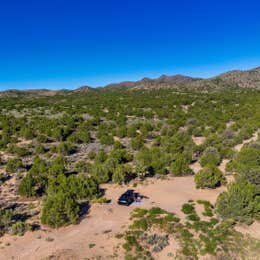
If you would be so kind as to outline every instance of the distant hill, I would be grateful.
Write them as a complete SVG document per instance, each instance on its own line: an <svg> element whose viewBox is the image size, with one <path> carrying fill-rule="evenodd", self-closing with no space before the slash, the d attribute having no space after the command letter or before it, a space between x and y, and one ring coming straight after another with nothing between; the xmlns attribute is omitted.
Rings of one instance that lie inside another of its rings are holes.
<svg viewBox="0 0 260 260"><path fill-rule="evenodd" d="M45 97L54 96L58 94L63 94L68 93L72 94L73 93L87 93L91 91L93 91L96 89L87 86L83 86L74 90L69 90L65 89L61 90L57 90L39 89L19 90L8 90L0 92L0 97L20 97L25 96L38 97Z"/></svg>
<svg viewBox="0 0 260 260"><path fill-rule="evenodd" d="M251 70L236 70L230 71L208 79L196 78L191 77L182 75L178 75L170 76L163 75L158 78L153 79L149 78L144 78L138 81L126 81L118 83L110 84L106 86L98 88L93 88L89 86L82 86L74 90L53 90L43 89L21 90L7 90L0 93L0 97L10 96L14 97L25 96L53 96L57 94L68 93L72 94L75 93L88 93L93 91L104 90L140 90L182 88L205 90L223 89L232 87L260 89L260 66Z"/></svg>
<svg viewBox="0 0 260 260"><path fill-rule="evenodd" d="M133 89L137 90L142 89L157 89L166 88L164 89L175 87L188 85L195 81L202 80L199 78L194 78L186 76L181 75L169 76L163 75L158 78L154 79L146 78L144 78L141 80L133 82L129 81L119 83L115 84L110 84L104 87L104 89L111 89L109 90L117 89L125 89L125 88L129 89Z"/></svg>
<svg viewBox="0 0 260 260"><path fill-rule="evenodd" d="M0 97L13 97L30 96L52 96L57 95L55 94L62 92L57 90L39 89L31 89L29 90L8 90L0 92Z"/></svg>
<svg viewBox="0 0 260 260"><path fill-rule="evenodd" d="M104 87L104 89L111 89L109 90L118 89L158 89L177 88L181 87L199 89L219 89L231 87L249 88L260 89L260 67L254 69L246 71L238 70L230 71L208 79L195 78L181 75L169 76L162 75L160 78L154 79L145 78L139 81L134 82L128 81L115 84L110 84Z"/></svg>
<svg viewBox="0 0 260 260"><path fill-rule="evenodd" d="M87 93L96 89L93 88L88 86L82 86L78 88L72 91L72 92L83 93Z"/></svg>
<svg viewBox="0 0 260 260"><path fill-rule="evenodd" d="M243 70L235 70L227 72L211 78L198 81L194 82L189 85L189 87L199 89L220 89L232 87L242 88L246 88L259 89L260 91L260 67L254 69L242 71Z"/></svg>
<svg viewBox="0 0 260 260"><path fill-rule="evenodd" d="M239 87L244 88L253 88L260 89L260 67L257 67L257 68L250 70L246 71L236 70L224 73L218 76L217 78L219 78L225 82L229 83L230 84L235 84Z"/></svg>

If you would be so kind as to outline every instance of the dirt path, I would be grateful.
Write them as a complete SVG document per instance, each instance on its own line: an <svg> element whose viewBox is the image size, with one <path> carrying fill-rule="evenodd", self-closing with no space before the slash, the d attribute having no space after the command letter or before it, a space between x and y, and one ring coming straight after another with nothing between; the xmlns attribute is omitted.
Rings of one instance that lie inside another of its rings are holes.
<svg viewBox="0 0 260 260"><path fill-rule="evenodd" d="M201 166L199 161L197 161L193 163L188 166L192 169L195 174L201 170L202 168L202 166Z"/></svg>
<svg viewBox="0 0 260 260"><path fill-rule="evenodd" d="M245 140L241 143L235 146L234 149L239 152L245 144L250 143L252 141L256 141L258 138L258 132L260 130L255 131L257 132L254 132L251 138Z"/></svg>

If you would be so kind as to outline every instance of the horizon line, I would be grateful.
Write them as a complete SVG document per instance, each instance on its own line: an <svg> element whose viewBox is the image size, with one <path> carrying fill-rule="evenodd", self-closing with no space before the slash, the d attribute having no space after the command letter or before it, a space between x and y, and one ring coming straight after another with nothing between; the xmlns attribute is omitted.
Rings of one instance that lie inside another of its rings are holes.
<svg viewBox="0 0 260 260"><path fill-rule="evenodd" d="M223 70L222 72L208 73L212 75L205 76L195 75L192 72L190 76L189 73L175 73L177 74L161 73L162 74L154 73L158 75L156 76L145 76L137 77L130 79L119 79L114 81L110 80L103 84L98 84L95 86L90 85L92 84L86 84L82 82L82 84L76 83L74 85L78 85L77 86L69 87L51 87L49 82L48 79L45 83L41 83L41 84L45 84L41 87L15 87L5 88L0 86L0 92L11 91L35 91L39 90L60 91L66 91L75 90L81 87L87 87L95 89L102 88L103 88L110 85L123 83L124 82L136 82L141 80L147 78L152 80L160 78L162 76L166 76L170 77L175 76L181 76L201 79L203 80L218 77L219 75L234 71L247 71L254 70L260 67L260 65L258 66L259 65L251 67L243 68L236 68L228 70ZM64 81L59 81L58 80L57 85L61 84L62 86L63 82ZM32 82L27 85L34 84L33 82ZM55 83L51 83L51 85L55 85ZM67 82L66 79L64 82ZM74 84L72 82L71 85L72 85ZM46 87L43 86L45 85Z"/></svg>

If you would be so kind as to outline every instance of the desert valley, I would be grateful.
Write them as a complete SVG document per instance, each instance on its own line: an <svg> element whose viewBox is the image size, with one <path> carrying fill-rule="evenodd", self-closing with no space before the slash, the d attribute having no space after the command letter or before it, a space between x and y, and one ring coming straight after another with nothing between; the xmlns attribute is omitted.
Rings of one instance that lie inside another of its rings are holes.
<svg viewBox="0 0 260 260"><path fill-rule="evenodd" d="M0 93L0 259L177 259L258 259L260 250L260 68L247 71L231 71L210 79L204 79L181 76L162 76L156 80L147 78L134 82L124 82L96 88L86 86L73 90L31 90L27 91L9 90ZM128 205L121 205L120 196L130 189L135 195L126 197Z"/></svg>

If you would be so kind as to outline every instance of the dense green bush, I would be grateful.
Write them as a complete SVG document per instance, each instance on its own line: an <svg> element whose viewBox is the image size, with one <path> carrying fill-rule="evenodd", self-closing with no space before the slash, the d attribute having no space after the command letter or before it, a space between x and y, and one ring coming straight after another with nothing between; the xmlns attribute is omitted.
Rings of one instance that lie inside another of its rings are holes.
<svg viewBox="0 0 260 260"><path fill-rule="evenodd" d="M25 128L21 130L23 131L21 131L23 136L28 140L30 140L34 138L34 134L33 130L28 127Z"/></svg>
<svg viewBox="0 0 260 260"><path fill-rule="evenodd" d="M48 179L54 179L60 174L65 174L66 168L66 163L67 165L66 159L65 157L61 155L62 156L58 156L54 159L53 159L48 168Z"/></svg>
<svg viewBox="0 0 260 260"><path fill-rule="evenodd" d="M196 176L195 177L194 180L195 180L196 188L215 188L221 186L221 185L226 183L226 179L222 172L215 166L211 165L207 166L194 175Z"/></svg>
<svg viewBox="0 0 260 260"><path fill-rule="evenodd" d="M75 170L80 173L86 173L90 172L91 168L91 164L90 163L83 160L82 161L78 161L75 166Z"/></svg>
<svg viewBox="0 0 260 260"><path fill-rule="evenodd" d="M237 173L239 175L238 176L242 177L251 183L260 186L260 147L256 144L258 143L253 143L246 147L242 148L241 150L233 161L229 163L228 168L228 169L233 171Z"/></svg>
<svg viewBox="0 0 260 260"><path fill-rule="evenodd" d="M107 165L101 164L94 164L91 168L91 174L95 179L98 183L105 183L109 181L111 179L112 173L106 166Z"/></svg>
<svg viewBox="0 0 260 260"><path fill-rule="evenodd" d="M100 143L104 145L113 145L114 141L114 139L112 135L108 134L104 135L103 134L100 138Z"/></svg>
<svg viewBox="0 0 260 260"><path fill-rule="evenodd" d="M195 211L195 209L193 205L189 203L184 203L186 204L183 204L182 208L182 212L185 214L193 214Z"/></svg>
<svg viewBox="0 0 260 260"><path fill-rule="evenodd" d="M14 159L10 159L7 161L6 168L6 172L9 173L14 173L18 171L23 165L22 164L22 160L18 158L12 158Z"/></svg>
<svg viewBox="0 0 260 260"><path fill-rule="evenodd" d="M67 138L67 142L68 141L71 143L85 143L85 144L89 143L91 139L90 136L89 132L82 130L75 132Z"/></svg>
<svg viewBox="0 0 260 260"><path fill-rule="evenodd" d="M178 155L175 161L171 163L170 169L173 175L174 174L176 176L181 176L188 175L192 174L192 170L189 166L189 162L186 155L182 154L178 154Z"/></svg>
<svg viewBox="0 0 260 260"><path fill-rule="evenodd" d="M42 195L45 191L47 186L48 177L47 172L48 171L46 162L38 157L37 157L33 160L33 164L29 171L26 175L21 181L18 188L18 191L20 195L29 197L34 196L38 196Z"/></svg>
<svg viewBox="0 0 260 260"><path fill-rule="evenodd" d="M10 153L19 157L22 157L27 156L31 154L29 150L30 149L28 149L24 147L20 147L16 145L13 144L9 146L6 151L9 153Z"/></svg>
<svg viewBox="0 0 260 260"><path fill-rule="evenodd" d="M41 218L41 222L51 227L56 228L69 224L73 224L77 223L79 216L79 207L77 201L71 197L68 193L60 192L49 196L44 200Z"/></svg>
<svg viewBox="0 0 260 260"><path fill-rule="evenodd" d="M29 197L37 195L38 191L39 190L35 190L36 182L32 174L28 173L21 181L19 185L18 190L19 194L23 196Z"/></svg>
<svg viewBox="0 0 260 260"><path fill-rule="evenodd" d="M256 186L249 183L243 179L239 179L228 186L228 190L220 194L217 200L216 205L216 210L219 215L224 219L233 218L235 221L242 222L249 224L255 219L260 219L260 193Z"/></svg>
<svg viewBox="0 0 260 260"><path fill-rule="evenodd" d="M121 184L130 181L134 176L132 166L124 164L126 165L121 165L117 166L117 167L114 172L112 177L112 181L115 183Z"/></svg>
<svg viewBox="0 0 260 260"><path fill-rule="evenodd" d="M135 150L139 150L143 147L144 143L144 140L142 136L138 136L134 138L131 140L131 147Z"/></svg>
<svg viewBox="0 0 260 260"><path fill-rule="evenodd" d="M245 179L246 180L250 183L259 187L260 189L260 167L252 169L248 169L247 171L244 171L240 174L241 178Z"/></svg>
<svg viewBox="0 0 260 260"><path fill-rule="evenodd" d="M98 184L97 184L96 180L92 177L87 177L83 175L71 175L67 177L63 174L59 174L56 179L53 180L49 182L48 189L48 195L54 194L57 193L65 193L69 196L77 200L81 199L88 200L92 200L93 198L97 198L101 195Z"/></svg>
<svg viewBox="0 0 260 260"><path fill-rule="evenodd" d="M57 149L60 154L65 155L69 155L75 152L76 149L74 145L70 142L62 142L58 145Z"/></svg>
<svg viewBox="0 0 260 260"><path fill-rule="evenodd" d="M207 165L215 165L215 166L219 164L221 160L221 158L218 151L215 147L207 147L203 153L200 160L200 163L203 167Z"/></svg>
<svg viewBox="0 0 260 260"><path fill-rule="evenodd" d="M1 236L3 231L7 229L8 229L8 228L12 222L13 213L12 210L8 209L0 209L0 236Z"/></svg>

